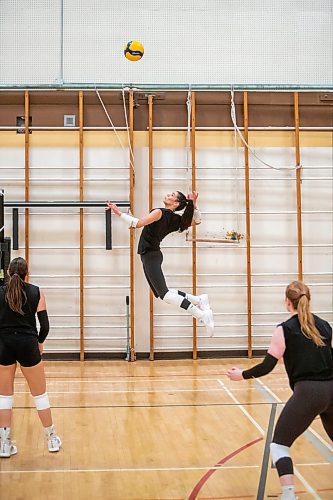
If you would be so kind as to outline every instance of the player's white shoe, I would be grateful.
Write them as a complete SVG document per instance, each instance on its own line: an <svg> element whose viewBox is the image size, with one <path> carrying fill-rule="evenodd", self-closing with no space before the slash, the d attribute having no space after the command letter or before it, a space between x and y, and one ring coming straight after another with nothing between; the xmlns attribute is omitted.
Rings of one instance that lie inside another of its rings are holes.
<svg viewBox="0 0 333 500"><path fill-rule="evenodd" d="M17 453L17 448L12 442L9 436L10 434L10 428L0 428L0 457L3 458L8 458L13 455Z"/></svg>
<svg viewBox="0 0 333 500"><path fill-rule="evenodd" d="M203 315L200 320L205 326L208 334L209 334L210 337L212 337L214 333L214 324L213 313L211 309L208 309L203 311Z"/></svg>
<svg viewBox="0 0 333 500"><path fill-rule="evenodd" d="M62 443L60 437L57 435L53 425L49 428L46 428L45 430L48 444L48 448L49 452L57 452L60 450Z"/></svg>
<svg viewBox="0 0 333 500"><path fill-rule="evenodd" d="M200 301L198 307L203 311L210 309L209 300L208 301L208 296L207 294L203 294L199 296Z"/></svg>
<svg viewBox="0 0 333 500"><path fill-rule="evenodd" d="M62 443L60 438L58 437L60 436L53 435L49 437L48 438L48 448L49 452L57 452L60 450Z"/></svg>

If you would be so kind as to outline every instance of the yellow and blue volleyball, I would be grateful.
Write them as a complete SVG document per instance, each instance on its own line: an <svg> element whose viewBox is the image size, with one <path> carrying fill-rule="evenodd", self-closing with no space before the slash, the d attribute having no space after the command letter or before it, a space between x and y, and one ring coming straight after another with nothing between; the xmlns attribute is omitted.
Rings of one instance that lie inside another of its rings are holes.
<svg viewBox="0 0 333 500"><path fill-rule="evenodd" d="M131 61L136 61L140 60L143 56L144 52L144 48L142 44L140 42L136 41L130 41L125 45L124 50L124 54L127 59Z"/></svg>

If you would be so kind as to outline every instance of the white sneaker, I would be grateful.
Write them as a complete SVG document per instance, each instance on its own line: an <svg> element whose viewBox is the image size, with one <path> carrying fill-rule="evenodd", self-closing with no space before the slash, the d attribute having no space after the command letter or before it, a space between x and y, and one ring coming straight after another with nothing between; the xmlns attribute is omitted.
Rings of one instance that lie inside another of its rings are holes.
<svg viewBox="0 0 333 500"><path fill-rule="evenodd" d="M54 434L52 434L47 437L48 444L48 448L49 452L57 452L60 450L62 443L60 437Z"/></svg>
<svg viewBox="0 0 333 500"><path fill-rule="evenodd" d="M199 296L200 301L198 307L200 310L204 311L210 309L209 300L208 301L208 296L207 294L203 294Z"/></svg>
<svg viewBox="0 0 333 500"><path fill-rule="evenodd" d="M10 432L10 428L1 428L0 433L0 457L3 458L8 458L12 455L15 455L17 452L17 448L12 442L9 436Z"/></svg>
<svg viewBox="0 0 333 500"><path fill-rule="evenodd" d="M203 315L201 319L200 320L206 327L207 333L208 333L210 337L212 337L214 333L214 324L213 313L211 309L210 309L203 311Z"/></svg>

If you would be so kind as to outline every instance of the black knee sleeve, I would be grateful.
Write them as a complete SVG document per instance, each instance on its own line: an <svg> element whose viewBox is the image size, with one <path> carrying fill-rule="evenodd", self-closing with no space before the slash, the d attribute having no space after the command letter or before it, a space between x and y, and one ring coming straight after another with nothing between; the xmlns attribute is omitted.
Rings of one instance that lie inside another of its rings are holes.
<svg viewBox="0 0 333 500"><path fill-rule="evenodd" d="M185 298L184 298L180 306L182 308L186 310L188 309L191 304L191 302L190 302Z"/></svg>
<svg viewBox="0 0 333 500"><path fill-rule="evenodd" d="M289 457L282 457L275 464L279 477L286 475L292 474L294 473L293 468L293 463L291 458Z"/></svg>

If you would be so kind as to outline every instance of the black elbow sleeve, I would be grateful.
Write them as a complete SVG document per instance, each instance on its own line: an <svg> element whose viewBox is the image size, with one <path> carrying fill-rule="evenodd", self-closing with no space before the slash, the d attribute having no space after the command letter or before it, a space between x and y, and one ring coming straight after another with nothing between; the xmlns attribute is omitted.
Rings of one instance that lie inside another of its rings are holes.
<svg viewBox="0 0 333 500"><path fill-rule="evenodd" d="M265 375L269 373L273 370L276 365L278 361L278 359L271 355L267 353L263 361L259 364L247 370L244 370L242 373L244 379L257 378L258 378Z"/></svg>
<svg viewBox="0 0 333 500"><path fill-rule="evenodd" d="M38 339L39 343L43 343L45 340L49 332L49 324L48 315L46 310L41 311L37 312L38 319L40 324L40 327Z"/></svg>

